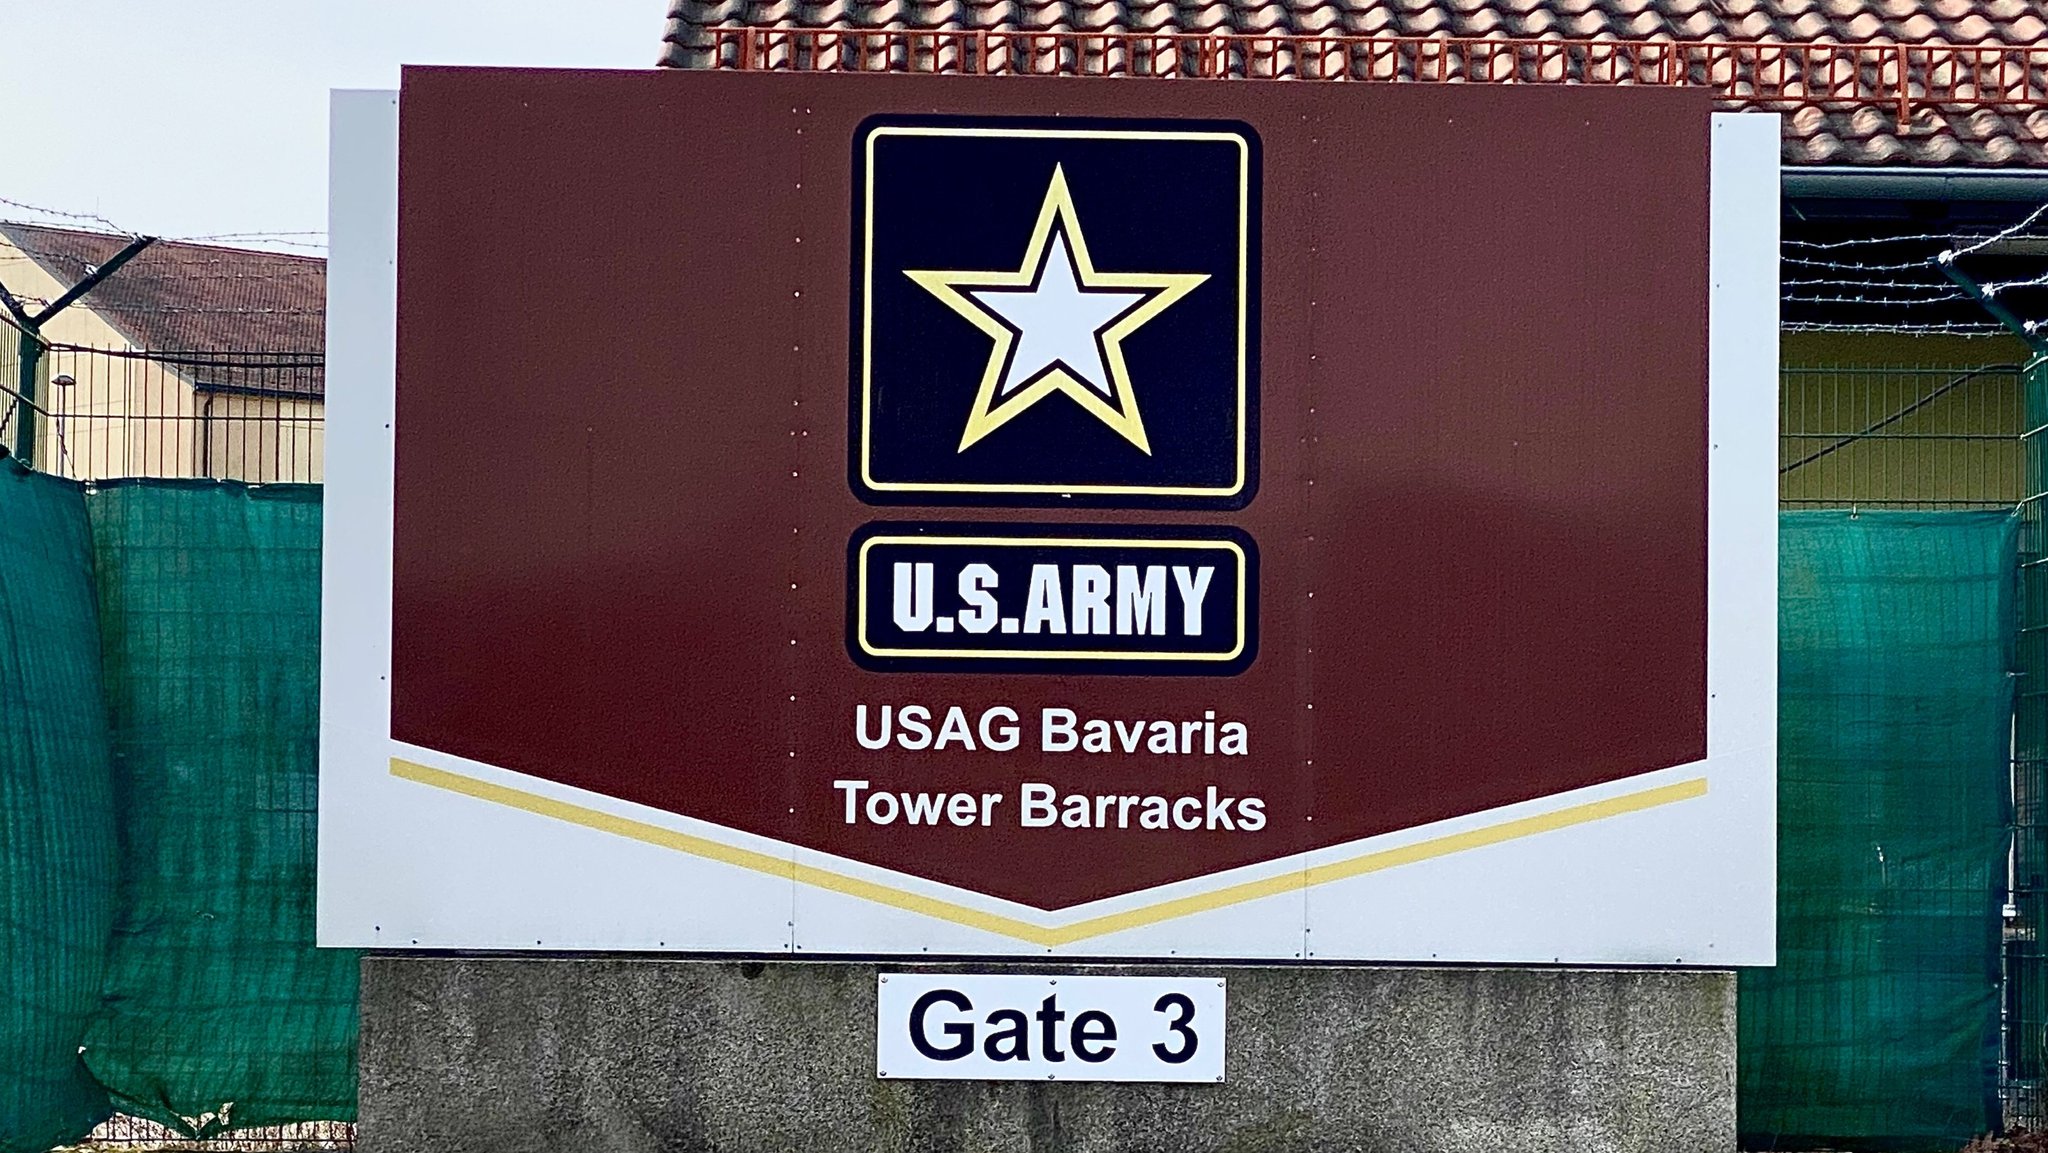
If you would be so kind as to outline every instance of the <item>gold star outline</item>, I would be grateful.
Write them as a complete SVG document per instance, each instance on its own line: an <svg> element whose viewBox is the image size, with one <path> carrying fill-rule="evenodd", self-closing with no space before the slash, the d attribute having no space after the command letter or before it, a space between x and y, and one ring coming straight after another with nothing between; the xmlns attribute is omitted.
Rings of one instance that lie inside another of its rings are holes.
<svg viewBox="0 0 2048 1153"><path fill-rule="evenodd" d="M906 270L906 275L992 339L993 346L957 451L963 451L1044 398L1056 392L1065 394L1147 455L1152 453L1131 384L1121 342L1208 279L1205 273L1100 272L1094 267L1063 170L1056 165L1020 266L1015 272L991 271ZM1065 239L1083 289L1139 289L1151 295L1098 332L1116 403L1113 407L1094 389L1057 365L1012 396L997 401L996 393L1017 334L998 317L963 290L1030 288L1033 284L1056 226Z"/></svg>

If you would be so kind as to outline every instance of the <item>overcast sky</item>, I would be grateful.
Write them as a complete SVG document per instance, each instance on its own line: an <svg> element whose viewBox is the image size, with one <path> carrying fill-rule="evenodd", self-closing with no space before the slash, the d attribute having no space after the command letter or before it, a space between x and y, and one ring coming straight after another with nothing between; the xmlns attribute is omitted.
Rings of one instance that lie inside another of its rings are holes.
<svg viewBox="0 0 2048 1153"><path fill-rule="evenodd" d="M15 0L7 5L0 45L0 110L6 128L0 148L0 198L72 213L101 215L124 229L172 237L325 230L327 93L331 87L396 87L400 63L501 64L540 66L650 67L659 56L667 0ZM39 219L31 212L0 203L0 219Z"/></svg>

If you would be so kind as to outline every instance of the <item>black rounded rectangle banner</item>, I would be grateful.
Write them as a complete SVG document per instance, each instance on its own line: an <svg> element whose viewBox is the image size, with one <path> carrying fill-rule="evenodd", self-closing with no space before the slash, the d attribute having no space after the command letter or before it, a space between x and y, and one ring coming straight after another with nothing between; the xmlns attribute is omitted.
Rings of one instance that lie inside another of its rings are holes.
<svg viewBox="0 0 2048 1153"><path fill-rule="evenodd" d="M1190 526L1156 529L1117 525L877 524L866 525L851 538L848 556L848 649L858 665L880 671L957 671L1232 676L1248 667L1257 654L1256 548L1248 534L1229 527Z"/></svg>

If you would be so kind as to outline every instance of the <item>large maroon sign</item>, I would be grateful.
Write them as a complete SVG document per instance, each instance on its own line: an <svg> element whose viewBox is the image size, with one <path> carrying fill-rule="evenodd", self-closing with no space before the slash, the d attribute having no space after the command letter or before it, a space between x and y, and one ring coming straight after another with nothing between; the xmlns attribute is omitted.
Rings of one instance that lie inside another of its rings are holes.
<svg viewBox="0 0 2048 1153"><path fill-rule="evenodd" d="M1046 911L1701 760L1706 755L1708 98L1703 91L409 69L401 97L391 735L397 741Z"/></svg>

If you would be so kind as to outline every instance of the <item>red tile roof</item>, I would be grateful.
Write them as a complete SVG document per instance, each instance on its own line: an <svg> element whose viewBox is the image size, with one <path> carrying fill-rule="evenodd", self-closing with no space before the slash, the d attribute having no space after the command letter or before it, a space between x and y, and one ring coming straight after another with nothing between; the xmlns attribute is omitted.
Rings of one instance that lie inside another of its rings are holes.
<svg viewBox="0 0 2048 1153"><path fill-rule="evenodd" d="M325 261L321 258L161 240L149 246L82 299L138 347L162 350L210 351L320 352L324 345ZM64 284L71 285L113 256L133 238L127 236L0 222L1 234ZM0 283L8 279L4 266L0 266Z"/></svg>
<svg viewBox="0 0 2048 1153"><path fill-rule="evenodd" d="M196 354L210 362L231 354L245 354L252 362L285 353L321 355L324 351L325 261L320 258L162 240L147 247L72 307L90 307L140 350ZM132 237L1 222L0 234L66 286L74 284L122 249ZM247 375L256 391L324 392L322 374L309 358L306 367L288 372L252 372ZM20 281L0 262L0 282L19 294ZM32 309L44 302L23 300Z"/></svg>
<svg viewBox="0 0 2048 1153"><path fill-rule="evenodd" d="M1153 4L1124 0L1026 4L1015 0L673 0L663 64L676 67L789 66L791 58L743 59L737 39L716 30L738 28L939 30L1000 32L1223 34L1318 38L1226 52L1223 69L1232 74L1315 77L1330 68L1313 60L1314 44L1338 37L1429 38L1426 46L1352 47L1337 54L1339 72L1360 79L1433 79L1432 58L1452 57L1451 79L1483 72L1494 79L1587 79L1605 53L1655 65L1666 44L1682 45L1678 64L1691 80L1722 86L1736 104L1786 112L1785 160L1808 165L2015 167L2048 164L2048 18L2035 0L1214 0ZM856 67L901 70L957 67L967 36L952 40L952 55L933 49L908 53L900 33L894 46L866 54ZM1037 61L998 62L995 70L1078 71L1071 39L1064 54L1049 51ZM1903 126L1898 117L1897 60L1905 55L1911 116ZM1152 49L1125 45L1101 57L1130 61ZM1833 56L1778 46L1843 45ZM1564 40L1604 42L1557 50ZM1481 41L1478 51L1448 41ZM1140 70L1127 61L1109 70ZM1526 39L1529 51L1505 46Z"/></svg>

